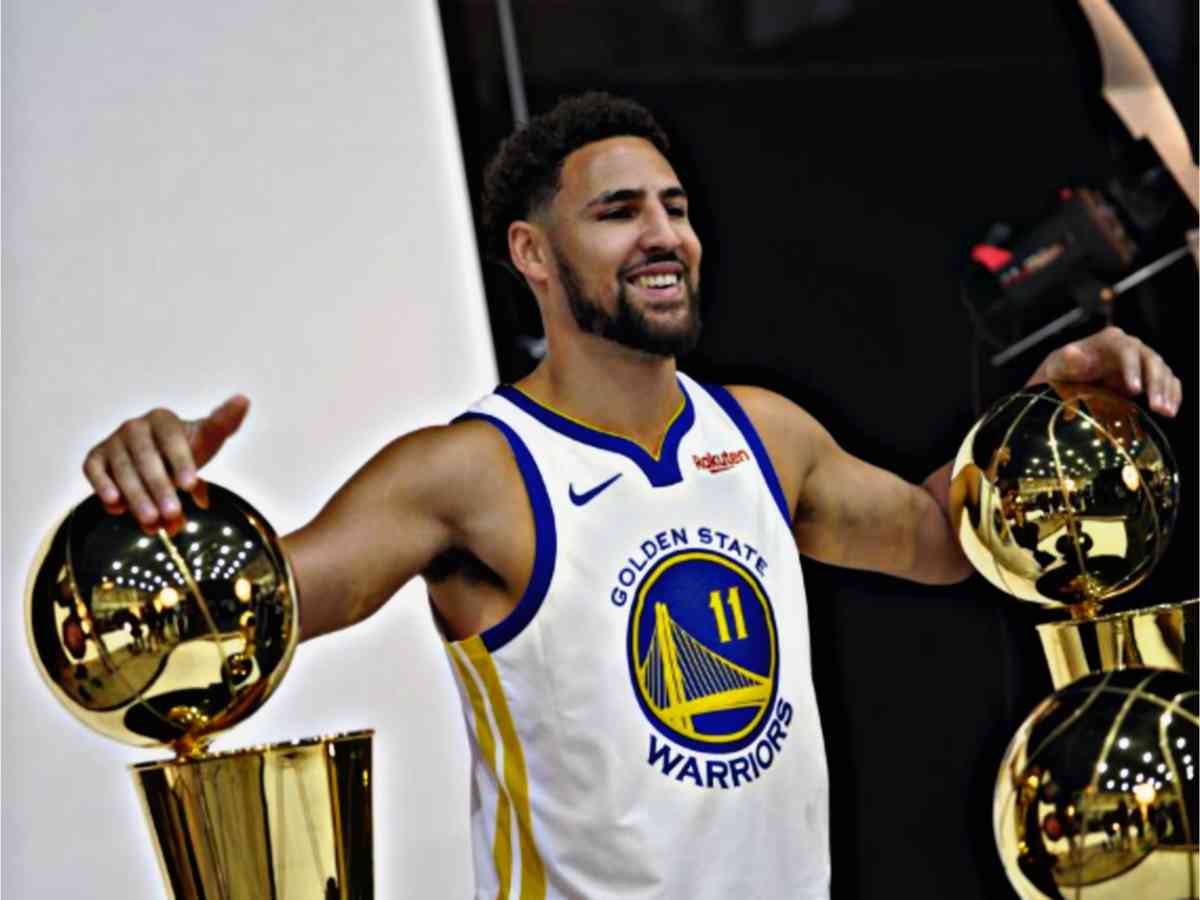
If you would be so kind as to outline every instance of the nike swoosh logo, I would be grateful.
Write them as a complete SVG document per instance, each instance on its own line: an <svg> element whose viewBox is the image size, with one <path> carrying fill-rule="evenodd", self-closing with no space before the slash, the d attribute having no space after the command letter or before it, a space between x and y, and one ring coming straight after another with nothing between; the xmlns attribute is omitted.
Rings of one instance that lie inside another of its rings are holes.
<svg viewBox="0 0 1200 900"><path fill-rule="evenodd" d="M582 506L589 502L620 478L622 473L617 474L593 488L583 493L576 493L573 485L569 485L569 493L571 501L577 506Z"/></svg>

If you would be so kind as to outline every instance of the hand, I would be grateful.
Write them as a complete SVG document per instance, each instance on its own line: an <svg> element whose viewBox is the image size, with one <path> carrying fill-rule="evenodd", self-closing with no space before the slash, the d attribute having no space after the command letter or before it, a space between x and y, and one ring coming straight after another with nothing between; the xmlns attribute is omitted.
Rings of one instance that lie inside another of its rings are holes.
<svg viewBox="0 0 1200 900"><path fill-rule="evenodd" d="M1027 383L1032 384L1051 381L1098 383L1127 396L1136 396L1144 390L1152 410L1173 417L1178 411L1182 398L1181 382L1157 353L1138 339L1112 325L1084 339L1068 344L1048 355Z"/></svg>
<svg viewBox="0 0 1200 900"><path fill-rule="evenodd" d="M203 506L207 501L206 489L196 472L215 455L227 438L239 428L249 408L249 400L241 395L233 395L204 418L183 421L172 411L160 408L123 423L106 439L89 452L83 464L84 474L108 511L115 514L129 510L145 530L162 526L172 533L181 523L182 513L176 489L187 490Z"/></svg>

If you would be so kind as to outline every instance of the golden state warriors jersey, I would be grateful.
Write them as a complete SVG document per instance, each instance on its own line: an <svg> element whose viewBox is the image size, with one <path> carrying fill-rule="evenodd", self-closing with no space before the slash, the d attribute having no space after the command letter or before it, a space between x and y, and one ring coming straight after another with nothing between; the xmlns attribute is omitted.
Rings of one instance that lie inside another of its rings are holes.
<svg viewBox="0 0 1200 900"><path fill-rule="evenodd" d="M750 421L729 392L679 376L683 400L656 453L547 408L511 386L500 387L464 416L489 421L506 436L523 477L537 532L531 583L508 618L477 636L447 645L462 698L473 752L472 827L478 898L826 898L829 890L827 773L811 675L805 592L785 500L774 470Z"/></svg>

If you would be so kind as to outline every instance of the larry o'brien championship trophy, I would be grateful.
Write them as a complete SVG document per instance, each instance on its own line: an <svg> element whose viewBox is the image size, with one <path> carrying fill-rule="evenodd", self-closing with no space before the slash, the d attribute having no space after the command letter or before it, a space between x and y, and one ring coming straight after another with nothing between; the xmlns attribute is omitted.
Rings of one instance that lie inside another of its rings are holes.
<svg viewBox="0 0 1200 900"><path fill-rule="evenodd" d="M206 751L211 738L252 714L274 691L289 666L298 640L295 585L274 531L264 518L238 496L209 482L206 506L181 493L185 524L176 534L143 532L131 515L109 515L94 495L74 508L45 540L32 567L26 592L27 633L35 660L55 696L77 718L100 734L141 747L174 749L177 758L131 766L169 895L180 900L324 900L373 896L370 730L213 754Z"/></svg>
<svg viewBox="0 0 1200 900"><path fill-rule="evenodd" d="M970 431L957 454L951 485L951 518L967 557L991 583L1020 600L1068 611L1071 618L1037 626L1056 691L1035 708L1017 731L1003 759L994 792L993 821L996 842L1009 880L1020 897L1060 900L1174 900L1199 896L1197 770L1200 747L1197 671L1197 600L1104 615L1105 603L1142 582L1162 556L1174 523L1180 495L1177 469L1160 431L1135 403L1101 389L1076 385L1040 385L1001 399Z"/></svg>

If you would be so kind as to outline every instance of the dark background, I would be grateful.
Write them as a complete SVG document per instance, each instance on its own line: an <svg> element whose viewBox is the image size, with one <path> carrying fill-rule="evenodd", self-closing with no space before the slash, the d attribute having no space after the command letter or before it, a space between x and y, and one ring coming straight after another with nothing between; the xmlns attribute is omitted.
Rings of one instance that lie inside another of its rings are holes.
<svg viewBox="0 0 1200 900"><path fill-rule="evenodd" d="M677 0L670 2L532 0L513 5L517 42L531 113L544 111L563 95L598 88L633 97L651 109L667 130L705 252L702 278L705 337L681 367L702 380L762 384L789 396L814 414L847 450L916 482L952 456L975 417L973 395L989 400L1019 386L1053 347L1099 328L1099 321L1075 328L995 370L977 341L961 293L970 248L997 222L1008 222L1017 236L1056 211L1060 186L1097 186L1137 168L1142 153L1101 98L1100 52L1075 3L1015 0L1001 4L887 3L882 0ZM1032 626L1054 616L1011 602L978 577L954 587L930 588L805 561L815 677L830 766L834 897L1012 897L991 837L991 794L1000 757L1021 720L1052 688ZM1194 264L1187 260L1117 300L1114 322L1157 348L1184 382L1185 402L1176 421L1159 420L1180 464L1185 504L1170 548L1155 575L1113 608L1177 601L1197 596L1197 278ZM514 124L494 0L440 0L469 186L478 199L482 165ZM1196 144L1196 5L1156 2L1125 11ZM505 382L519 378L537 362L525 347L541 333L534 301L510 270L485 260L485 275L498 362ZM1188 205L1137 237L1144 262L1181 243L1196 215ZM1028 333L1071 305L1061 290L1007 325L1008 337Z"/></svg>

